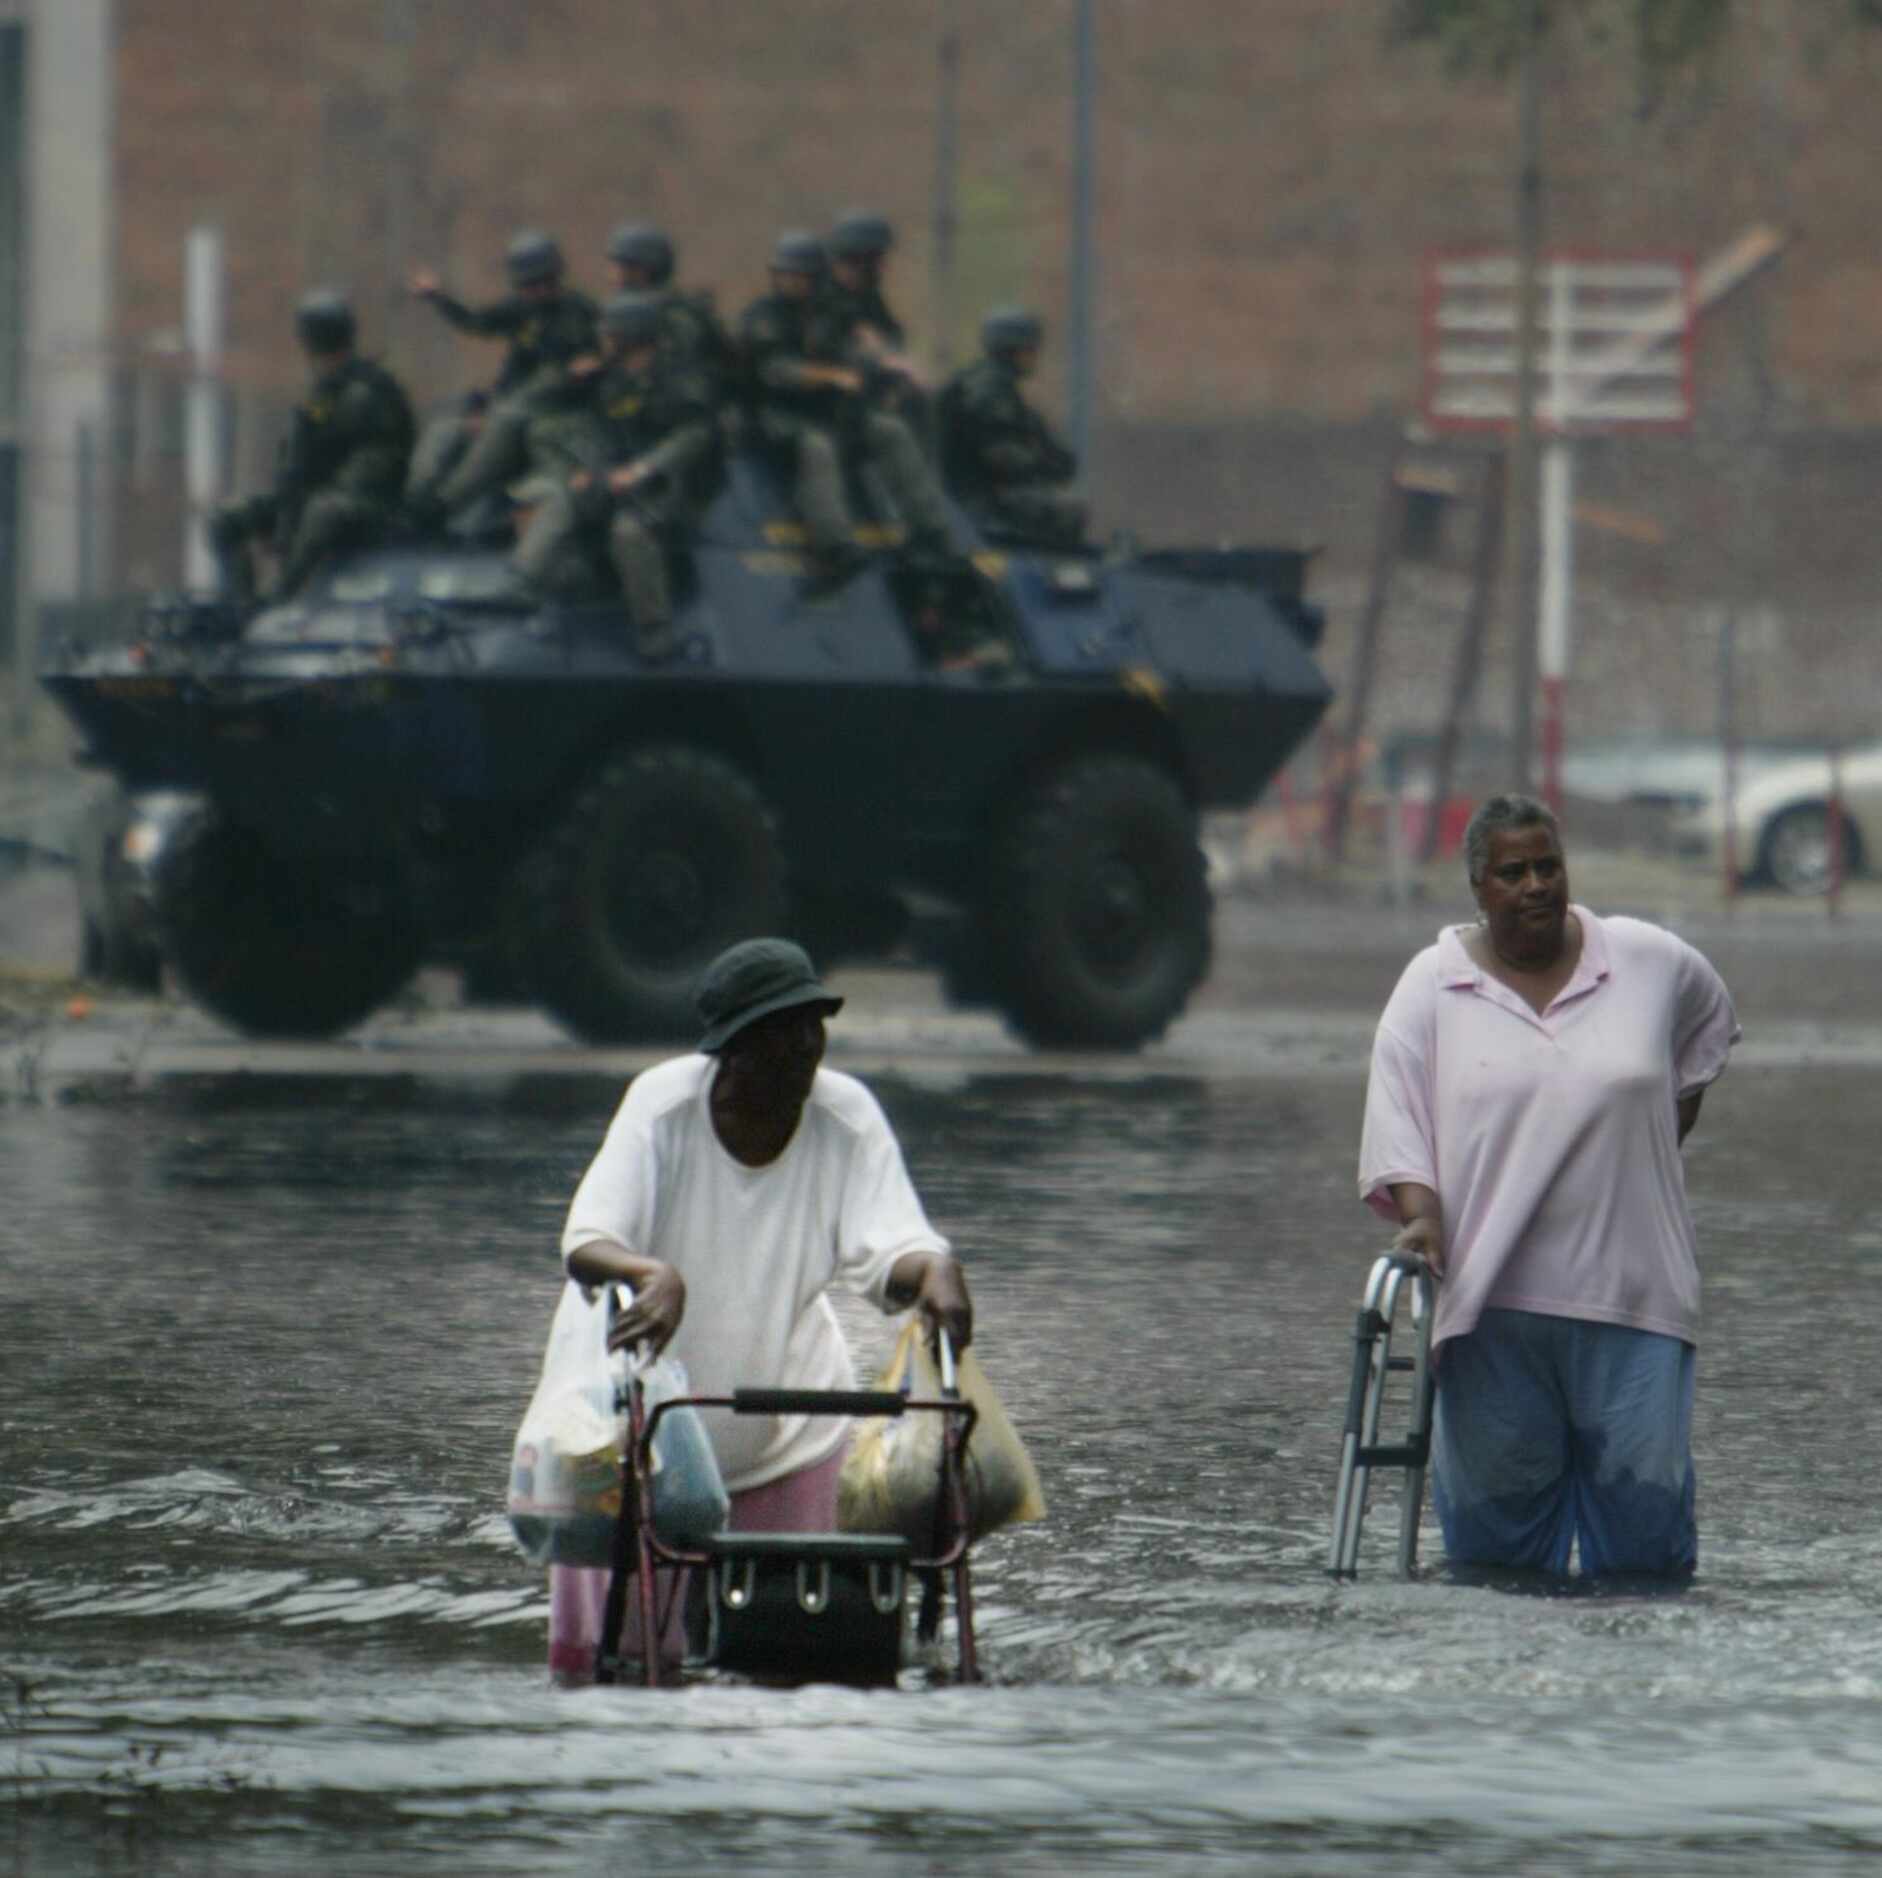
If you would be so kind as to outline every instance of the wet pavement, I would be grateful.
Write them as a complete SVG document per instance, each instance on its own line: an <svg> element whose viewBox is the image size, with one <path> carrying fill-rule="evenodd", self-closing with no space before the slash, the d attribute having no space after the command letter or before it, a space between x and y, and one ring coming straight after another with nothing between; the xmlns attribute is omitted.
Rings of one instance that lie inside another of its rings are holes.
<svg viewBox="0 0 1882 1878"><path fill-rule="evenodd" d="M173 1005L17 1003L0 1040L0 1851L21 1872L1005 1871L1803 1873L1871 1870L1882 1842L1882 1528L1873 1492L1880 1343L1867 1296L1882 1241L1864 1174L1882 1116L1882 1012L1870 991L1875 926L1759 910L1686 922L1734 983L1749 1037L1687 1152L1706 1286L1697 1410L1702 1572L1688 1592L1533 1595L1390 1575L1391 1503L1376 1511L1356 1585L1322 1574L1356 1288L1379 1236L1351 1192L1365 1051L1377 1003L1442 909L1236 902L1224 910L1215 980L1165 1045L1132 1059L1027 1056L988 1018L946 1012L921 973L851 972L830 1061L866 1074L893 1118L931 1212L973 1264L984 1361L1040 1464L1051 1515L978 1549L986 1688L767 1691L720 1682L662 1694L546 1687L543 1585L509 1543L500 1494L555 1295L560 1214L640 1053L583 1051L529 1013L404 1008L329 1046L257 1046ZM885 1352L893 1327L846 1306L860 1348Z"/></svg>

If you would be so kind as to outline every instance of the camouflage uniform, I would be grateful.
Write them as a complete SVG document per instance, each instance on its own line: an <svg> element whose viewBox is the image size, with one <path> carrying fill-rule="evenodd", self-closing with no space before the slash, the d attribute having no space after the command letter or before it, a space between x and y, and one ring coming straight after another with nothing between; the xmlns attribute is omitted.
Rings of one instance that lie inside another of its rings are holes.
<svg viewBox="0 0 1882 1878"><path fill-rule="evenodd" d="M876 350L898 356L906 351L906 332L875 284L853 289L833 279L822 287L827 315L846 336L846 345L852 354L869 358ZM904 422L928 459L932 460L935 451L933 401L925 389L906 375L890 370L879 370L871 387L871 397L877 408ZM865 333L875 340L873 349L864 340Z"/></svg>
<svg viewBox="0 0 1882 1878"><path fill-rule="evenodd" d="M940 398L941 462L949 490L981 523L998 532L1055 547L1076 546L1084 539L1086 505L1063 487L1077 475L1076 459L1024 397L1019 375L1008 361L997 354L985 357L950 380Z"/></svg>
<svg viewBox="0 0 1882 1878"><path fill-rule="evenodd" d="M475 433L462 410L433 421L420 445L412 479L412 497L417 503L453 511L532 468L550 469L578 462L587 426L588 399L569 380L568 363L595 350L597 308L585 294L565 289L549 299L533 300L518 293L475 309L442 292L431 297L440 314L459 331L510 341L486 414Z"/></svg>
<svg viewBox="0 0 1882 1878"><path fill-rule="evenodd" d="M854 551L853 529L843 484L842 452L851 451L877 475L916 553L953 553L945 502L908 424L888 412L870 407L869 398L803 382L799 368L806 364L837 365L868 374L868 363L853 352L852 323L824 291L800 300L774 293L748 307L739 326L760 438L792 465L794 503L817 554L838 557Z"/></svg>
<svg viewBox="0 0 1882 1878"><path fill-rule="evenodd" d="M229 595L245 604L255 597L249 543L258 538L271 538L282 558L275 592L295 591L318 561L339 548L372 541L396 510L413 445L414 423L410 406L397 380L380 366L364 359L351 358L319 377L296 412L274 492L219 507L210 523L209 536Z"/></svg>
<svg viewBox="0 0 1882 1878"><path fill-rule="evenodd" d="M692 525L717 484L720 462L720 434L711 388L703 374L656 349L652 366L637 373L618 360L609 364L595 384L589 418L599 447L595 481L577 491L562 476L526 524L514 557L517 571L534 586L549 591L583 582L592 548L604 537L643 656L664 656L671 650L671 603L663 538ZM637 464L646 472L645 480L623 496L609 491L602 479L609 466Z"/></svg>
<svg viewBox="0 0 1882 1878"><path fill-rule="evenodd" d="M735 350L708 292L686 292L670 288L659 291L661 306L661 346L674 364L693 370L716 404L723 395L736 364Z"/></svg>
<svg viewBox="0 0 1882 1878"><path fill-rule="evenodd" d="M906 349L905 329L889 308L879 287L874 285L853 289L831 279L823 290L834 317L849 330L864 326L874 332L888 350L899 353Z"/></svg>

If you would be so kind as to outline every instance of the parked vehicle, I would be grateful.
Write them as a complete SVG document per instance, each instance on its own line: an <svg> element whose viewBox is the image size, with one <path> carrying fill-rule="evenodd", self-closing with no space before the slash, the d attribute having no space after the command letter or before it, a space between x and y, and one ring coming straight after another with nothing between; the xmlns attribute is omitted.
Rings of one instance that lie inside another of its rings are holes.
<svg viewBox="0 0 1882 1878"><path fill-rule="evenodd" d="M1718 737L1701 736L1627 735L1574 742L1563 754L1560 779L1566 798L1660 810L1676 816L1696 813L1723 794L1726 750ZM1808 745L1761 741L1741 745L1736 754L1740 783L1806 753Z"/></svg>
<svg viewBox="0 0 1882 1878"><path fill-rule="evenodd" d="M1794 895L1826 892L1832 876L1832 768L1827 750L1820 751L1757 767L1738 782L1732 829L1740 879L1748 883L1768 883ZM1850 747L1839 755L1841 863L1845 875L1867 871L1877 839L1882 839L1882 741ZM1684 852L1717 856L1722 852L1726 823L1723 802L1716 798L1674 822L1674 836Z"/></svg>

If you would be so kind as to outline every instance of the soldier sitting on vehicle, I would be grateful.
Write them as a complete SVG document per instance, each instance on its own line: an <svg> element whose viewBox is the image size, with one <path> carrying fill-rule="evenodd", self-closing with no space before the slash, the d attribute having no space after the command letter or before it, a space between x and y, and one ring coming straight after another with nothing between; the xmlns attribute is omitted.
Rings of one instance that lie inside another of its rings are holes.
<svg viewBox="0 0 1882 1878"><path fill-rule="evenodd" d="M722 395L735 366L735 352L708 291L684 291L672 284L677 252L665 231L649 223L626 223L615 228L607 243L607 257L618 293L649 293L659 301L661 313L661 343L680 361L702 372L715 399Z"/></svg>
<svg viewBox="0 0 1882 1878"><path fill-rule="evenodd" d="M794 232L780 236L771 259L772 292L747 308L739 327L759 439L790 471L795 506L809 538L813 586L836 585L866 559L854 538L843 473L846 455L877 476L905 531L905 554L913 564L955 565L959 561L943 496L907 424L871 402L878 368L851 344L850 323L822 292L826 267L823 245L812 235Z"/></svg>
<svg viewBox="0 0 1882 1878"><path fill-rule="evenodd" d="M1087 506L1064 487L1077 475L1077 460L1023 395L1022 382L1036 370L1044 324L1031 312L1010 308L989 313L982 326L983 358L948 381L939 400L942 470L949 490L990 533L1058 549L1079 546L1084 540Z"/></svg>
<svg viewBox="0 0 1882 1878"><path fill-rule="evenodd" d="M717 482L721 439L709 387L700 369L675 357L662 342L665 311L659 295L625 294L610 298L600 318L605 361L594 387L593 423L599 432L599 469L575 471L548 493L525 527L514 558L518 573L538 591L559 592L584 583L596 549L604 542L619 581L641 659L661 663L676 651L665 540L693 524Z"/></svg>
<svg viewBox="0 0 1882 1878"><path fill-rule="evenodd" d="M851 344L878 368L877 402L909 423L925 449L932 450L932 413L927 391L907 351L905 328L887 305L882 281L894 240L893 226L881 215L854 210L838 220L825 241L830 264L825 296L848 331Z"/></svg>
<svg viewBox="0 0 1882 1878"><path fill-rule="evenodd" d="M410 288L460 331L508 340L508 349L491 393L491 404L473 438L461 412L435 420L420 441L407 506L420 525L438 525L477 499L532 468L569 467L571 442L585 430L586 391L576 382L583 364L594 367L596 306L586 295L563 286L563 256L553 237L529 230L513 238L505 255L511 294L481 307L469 307L446 292L435 274L424 270L413 276Z"/></svg>
<svg viewBox="0 0 1882 1878"><path fill-rule="evenodd" d="M395 511L413 447L414 419L404 391L388 371L355 353L356 321L348 301L336 292L321 289L302 298L295 315L296 331L314 376L309 396L297 408L274 491L220 507L209 522L209 537L229 597L246 606L257 596L251 549L258 540L272 541L279 562L273 595L296 591L318 560L341 547L366 544L380 534Z"/></svg>

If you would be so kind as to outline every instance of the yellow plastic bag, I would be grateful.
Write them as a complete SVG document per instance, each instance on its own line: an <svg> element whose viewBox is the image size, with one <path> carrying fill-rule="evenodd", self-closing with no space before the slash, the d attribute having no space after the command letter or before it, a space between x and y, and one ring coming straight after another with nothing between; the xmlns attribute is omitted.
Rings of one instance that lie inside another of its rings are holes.
<svg viewBox="0 0 1882 1878"><path fill-rule="evenodd" d="M900 1534L923 1552L933 1547L939 1492L944 1418L933 1411L913 1411L898 1417L870 1417L857 1421L839 1483L838 1527L848 1532ZM979 1411L963 1456L971 1535L975 1540L1005 1524L1043 1519L1046 1509L1036 1469L971 1348L961 1354L956 1365L959 1393ZM920 1317L911 1317L873 1387L932 1399L942 1394L939 1372Z"/></svg>

